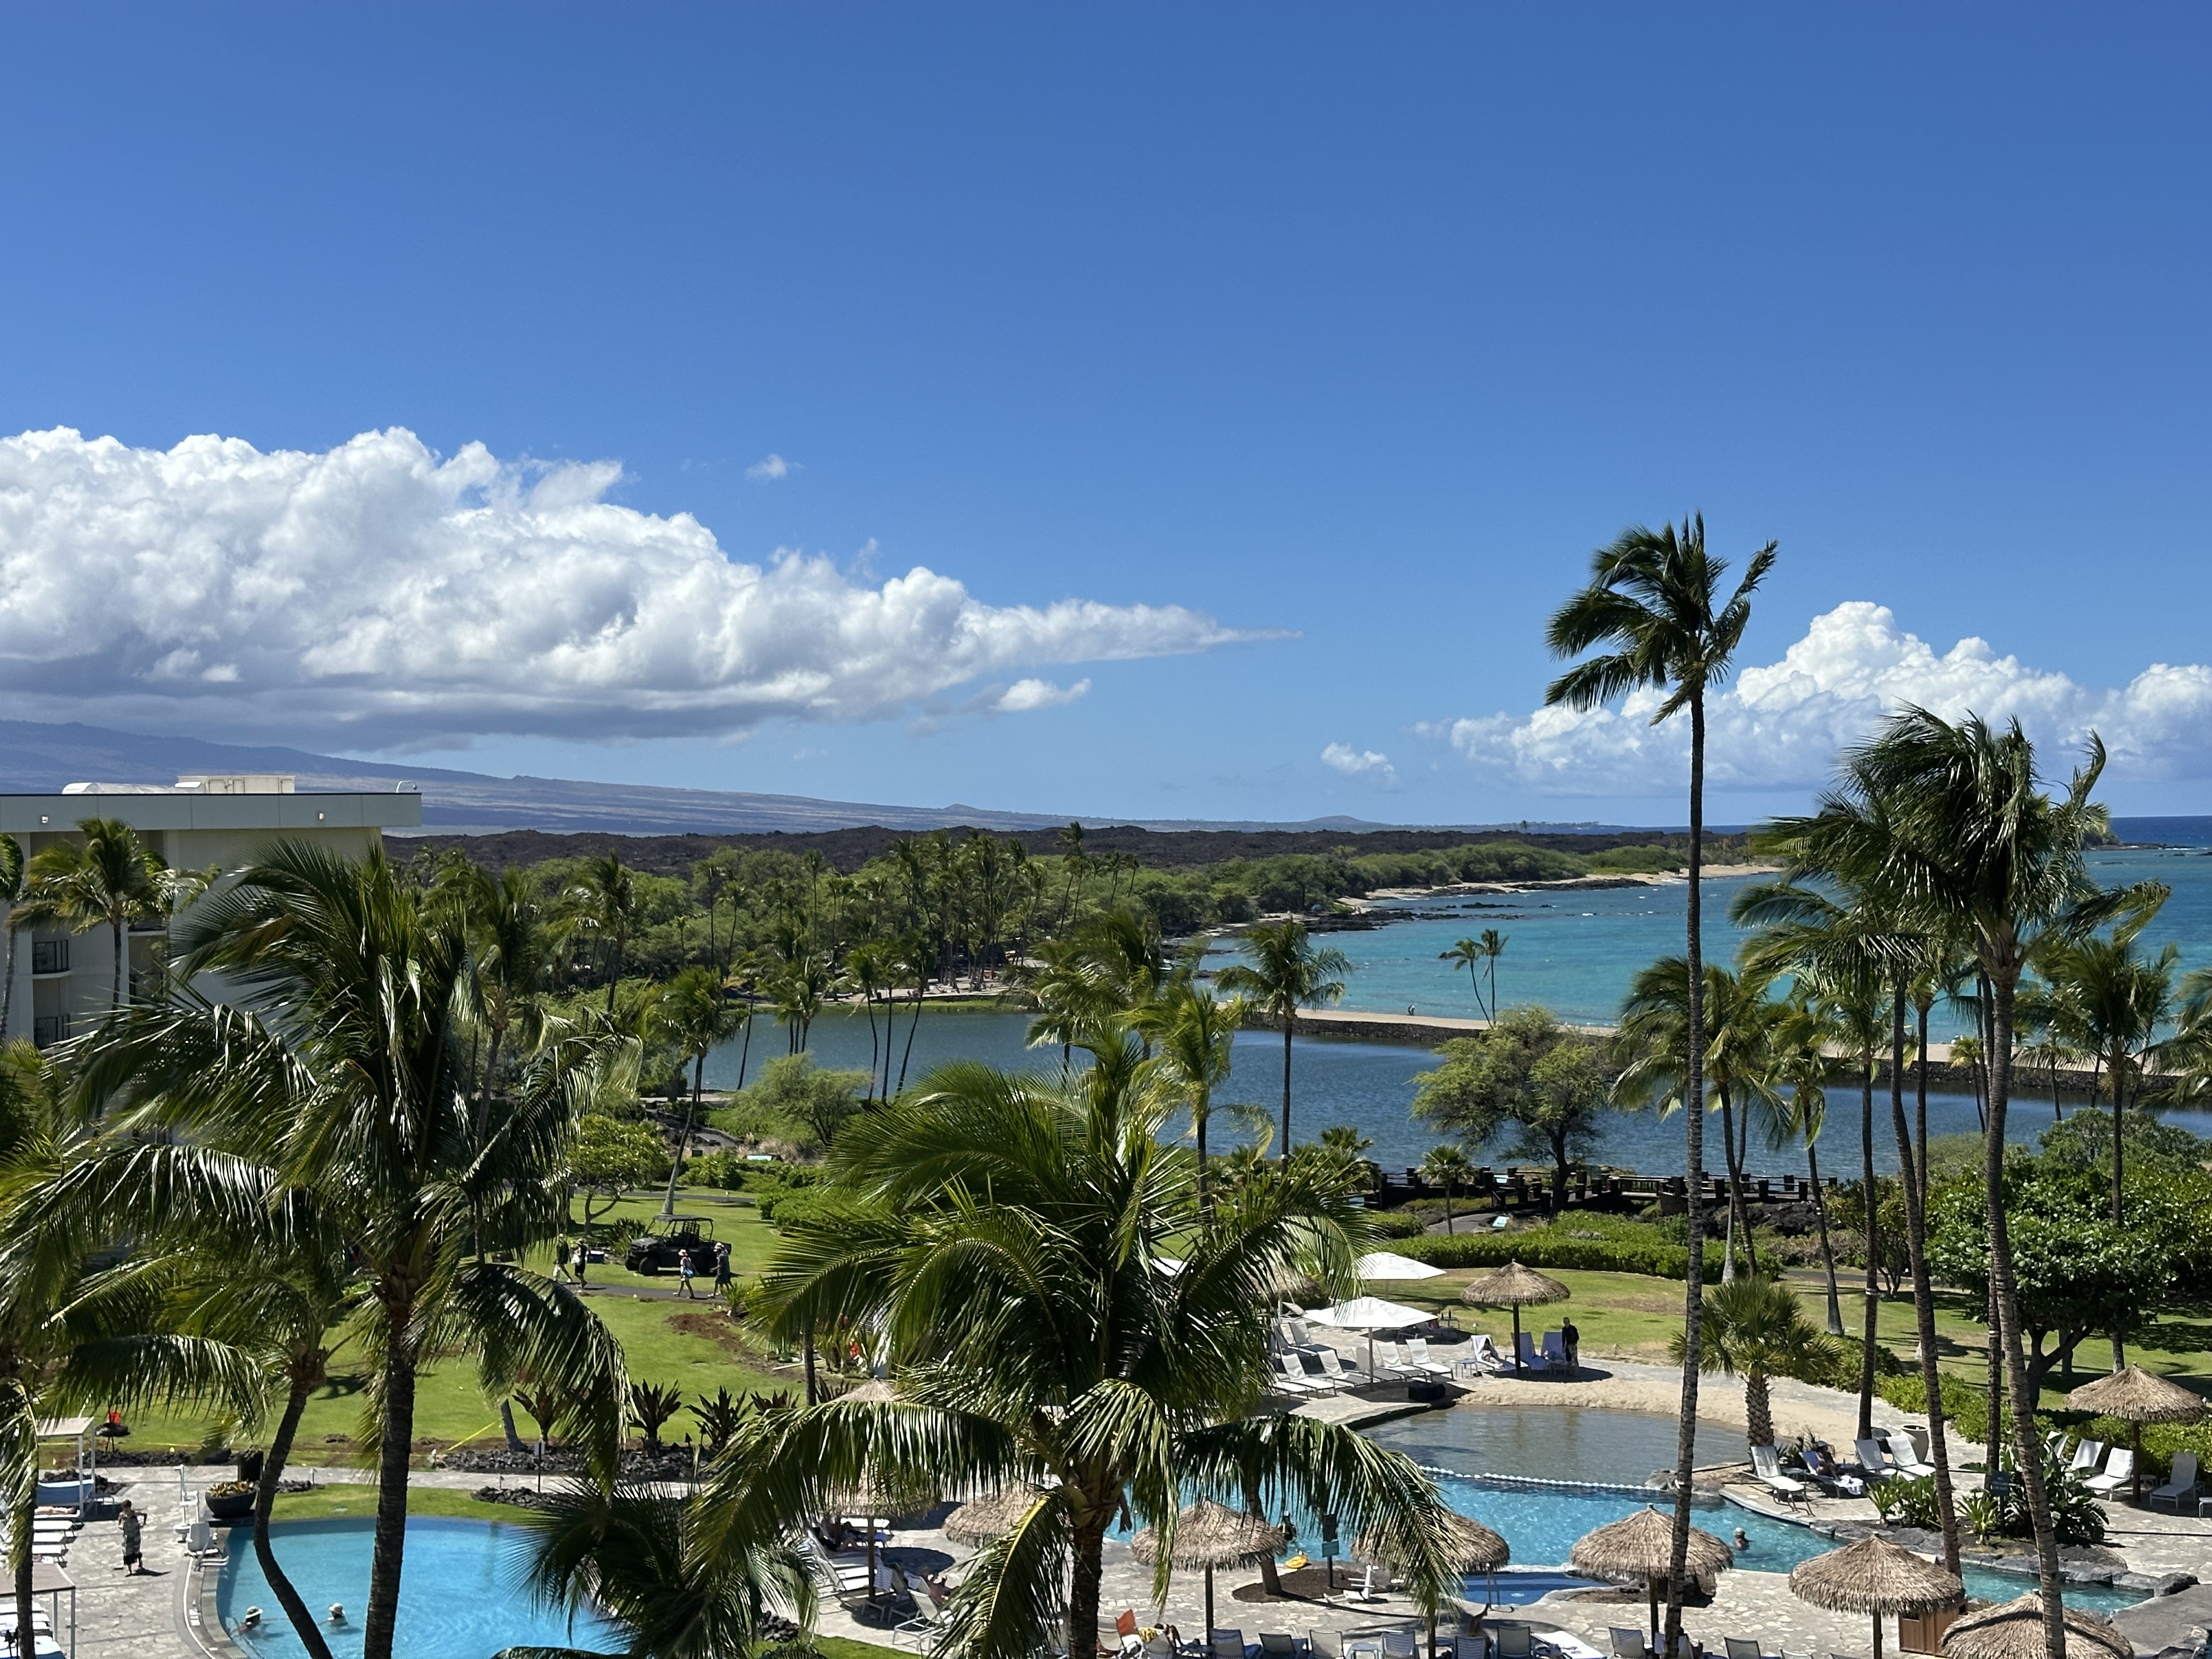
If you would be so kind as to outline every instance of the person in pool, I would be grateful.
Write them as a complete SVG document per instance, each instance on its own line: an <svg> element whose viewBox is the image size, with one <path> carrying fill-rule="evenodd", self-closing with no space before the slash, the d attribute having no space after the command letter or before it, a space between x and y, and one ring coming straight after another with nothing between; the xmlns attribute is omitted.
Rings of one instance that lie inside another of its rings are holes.
<svg viewBox="0 0 2212 1659"><path fill-rule="evenodd" d="M329 1605L327 1621L333 1627L343 1627L347 1621L342 1603L335 1602Z"/></svg>
<svg viewBox="0 0 2212 1659"><path fill-rule="evenodd" d="M247 1608L238 1626L240 1632L250 1632L258 1629L263 1620L263 1611L257 1605Z"/></svg>

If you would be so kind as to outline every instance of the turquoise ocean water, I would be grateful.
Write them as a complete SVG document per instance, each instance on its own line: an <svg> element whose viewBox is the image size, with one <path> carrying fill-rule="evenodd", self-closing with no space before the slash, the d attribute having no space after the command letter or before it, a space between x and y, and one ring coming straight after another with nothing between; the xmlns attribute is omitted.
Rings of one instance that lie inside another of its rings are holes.
<svg viewBox="0 0 2212 1659"><path fill-rule="evenodd" d="M1490 896L1481 901L1416 901L1397 908L1419 912L1449 909L1453 915L1330 937L1354 963L1344 1006L1386 1012L1471 1014L1466 975L1437 957L1455 939L1495 926L1510 939L1498 966L1498 994L1504 1006L1540 1001L1566 1019L1610 1022L1636 970L1658 955L1681 950L1686 886ZM1308 1139L1326 1124L1352 1123L1374 1143L1372 1156L1389 1168L1416 1162L1437 1139L1410 1115L1415 1077L1435 1061L1418 1046L1303 1037L1293 1042L1294 1136ZM2152 948L2170 939L2179 947L2185 968L2212 964L2212 849L2167 849L2097 854L2096 874L2109 885L2155 878L2171 885L2173 895L2144 937ZM1028 1049L1019 1013L966 1012L926 1015L915 1038L908 1078L945 1059L972 1058L1006 1066L1058 1065L1058 1051ZM1680 1124L1637 1114L1610 1115L1597 1157L1646 1173L1671 1172L1680 1162ZM1228 1097L1277 1109L1280 1098L1281 1039L1258 1031L1240 1036ZM1860 1162L1856 1091L1833 1089L1822 1149L1822 1170L1848 1175ZM872 1047L867 1021L854 1015L819 1019L811 1046L823 1064L866 1068ZM1740 936L1724 914L1741 878L1707 883L1706 951L1717 959L1731 957ZM2010 1137L2028 1141L2052 1121L2051 1102L2031 1085L2016 1094L2008 1127ZM1965 1096L1931 1096L1930 1128L1936 1133L1973 1132L1978 1127L1973 1102ZM1885 1171L1896 1164L1884 1095L1876 1097L1875 1162ZM784 1033L764 1018L753 1030L752 1066L784 1049ZM707 1082L726 1087L737 1079L738 1054L734 1044L709 1057ZM2170 1115L2198 1133L2212 1137L2212 1112ZM1753 1148L1753 1173L1798 1168ZM903 1051L909 1020L900 1020L896 1041Z"/></svg>

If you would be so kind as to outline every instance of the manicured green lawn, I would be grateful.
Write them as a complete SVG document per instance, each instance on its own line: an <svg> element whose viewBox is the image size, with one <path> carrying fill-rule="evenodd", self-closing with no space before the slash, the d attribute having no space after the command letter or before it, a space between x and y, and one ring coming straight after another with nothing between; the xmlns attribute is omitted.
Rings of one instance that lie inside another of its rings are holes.
<svg viewBox="0 0 2212 1659"><path fill-rule="evenodd" d="M362 1519L374 1516L378 1492L375 1486L348 1484L321 1486L308 1492L279 1494L271 1510L273 1521L307 1521L340 1516ZM410 1486L408 1508L410 1516L446 1516L515 1523L522 1514L515 1506L483 1503L464 1492L438 1487Z"/></svg>
<svg viewBox="0 0 2212 1659"><path fill-rule="evenodd" d="M622 1343L633 1379L679 1389L690 1401L726 1387L736 1394L796 1390L800 1385L796 1368L778 1368L744 1329L728 1321L706 1281L699 1302L644 1298L617 1293L594 1294L590 1305ZM331 1384L308 1403L295 1444L295 1459L302 1463L355 1462L366 1398L359 1346L348 1343L333 1356ZM434 1367L422 1379L416 1410L416 1437L447 1443L500 1439L497 1401L485 1397L466 1358L457 1356ZM731 1242L734 1272L755 1272L775 1249L775 1234L751 1209L707 1201L728 1195L692 1193L679 1199L678 1213L694 1211L714 1218L717 1237ZM209 1419L198 1414L151 1412L135 1415L129 1445L137 1449L198 1445L205 1436ZM589 1285L612 1291L646 1285L671 1287L673 1278L635 1276L611 1265L590 1269ZM627 1221L658 1212L658 1198L625 1199L617 1212ZM678 1441L696 1423L685 1411L664 1432ZM534 1432L530 1419L518 1412L518 1427L526 1439Z"/></svg>

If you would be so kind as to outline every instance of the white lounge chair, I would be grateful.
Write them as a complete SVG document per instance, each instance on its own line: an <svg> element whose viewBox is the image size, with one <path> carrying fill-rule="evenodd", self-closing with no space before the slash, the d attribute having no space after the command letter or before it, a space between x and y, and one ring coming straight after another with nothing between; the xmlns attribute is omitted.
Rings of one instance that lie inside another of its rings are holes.
<svg viewBox="0 0 2212 1659"><path fill-rule="evenodd" d="M1870 1480L1887 1478L1901 1473L1893 1464L1882 1443L1877 1438L1869 1437L1856 1440L1855 1449L1863 1473Z"/></svg>
<svg viewBox="0 0 2212 1659"><path fill-rule="evenodd" d="M1400 1377L1424 1376L1428 1373L1413 1365L1401 1354L1395 1344L1378 1342L1374 1345L1375 1364L1377 1371L1391 1373Z"/></svg>
<svg viewBox="0 0 2212 1659"><path fill-rule="evenodd" d="M1808 1501L1810 1498L1808 1482L1781 1474L1777 1449L1771 1444L1752 1448L1752 1460L1754 1474L1762 1484L1787 1501Z"/></svg>
<svg viewBox="0 0 2212 1659"><path fill-rule="evenodd" d="M1642 1628L1607 1627L1613 1659L1647 1659L1648 1651L1644 1632Z"/></svg>
<svg viewBox="0 0 2212 1659"><path fill-rule="evenodd" d="M1349 1385L1339 1378L1332 1367L1328 1366L1318 1353L1301 1352L1292 1356L1285 1356L1286 1360L1295 1364L1307 1381L1332 1394L1341 1391Z"/></svg>
<svg viewBox="0 0 2212 1659"><path fill-rule="evenodd" d="M1364 1385L1376 1380L1369 1373L1352 1365L1339 1352L1333 1348L1323 1346L1316 1357L1325 1376L1333 1376L1344 1386L1349 1388Z"/></svg>
<svg viewBox="0 0 2212 1659"><path fill-rule="evenodd" d="M2149 1508L2158 1509L2163 1503L2179 1515L2184 1500L2194 1498L2198 1490L2198 1459L2194 1453L2178 1452L2172 1459L2170 1480L2146 1495Z"/></svg>
<svg viewBox="0 0 2212 1659"><path fill-rule="evenodd" d="M1534 1334L1522 1331L1518 1336L1518 1347L1522 1367L1528 1370L1540 1372L1553 1369L1550 1363L1538 1348Z"/></svg>
<svg viewBox="0 0 2212 1659"><path fill-rule="evenodd" d="M2093 1494L2106 1498L2133 1484L2134 1455L2130 1449L2119 1448L2112 1452L2102 1472L2088 1476L2083 1483Z"/></svg>
<svg viewBox="0 0 2212 1659"><path fill-rule="evenodd" d="M1418 1370L1435 1376L1449 1376L1453 1369L1449 1364L1438 1362L1429 1352L1425 1338L1411 1338L1406 1344L1408 1363Z"/></svg>
<svg viewBox="0 0 2212 1659"><path fill-rule="evenodd" d="M1461 1374L1492 1373L1511 1370L1511 1362L1498 1351L1492 1339L1487 1334L1477 1333L1473 1335L1467 1347L1457 1358L1455 1370Z"/></svg>
<svg viewBox="0 0 2212 1659"><path fill-rule="evenodd" d="M1334 1392L1331 1388L1305 1376L1302 1367L1294 1366L1290 1356L1277 1352L1270 1357L1273 1387L1283 1393L1306 1395L1314 1395Z"/></svg>
<svg viewBox="0 0 2212 1659"><path fill-rule="evenodd" d="M1569 1369L1569 1363L1564 1343L1563 1333L1557 1330L1549 1330L1543 1333L1540 1351L1554 1368Z"/></svg>
<svg viewBox="0 0 2212 1659"><path fill-rule="evenodd" d="M2068 1466L2069 1471L2077 1474L2087 1475L2096 1468L2106 1449L2106 1443L2084 1439L2077 1442Z"/></svg>
<svg viewBox="0 0 2212 1659"><path fill-rule="evenodd" d="M1899 1433L1891 1433L1887 1437L1887 1443L1892 1459L1899 1473L1910 1478L1923 1478L1935 1474L1934 1466L1921 1460L1917 1449L1908 1437Z"/></svg>

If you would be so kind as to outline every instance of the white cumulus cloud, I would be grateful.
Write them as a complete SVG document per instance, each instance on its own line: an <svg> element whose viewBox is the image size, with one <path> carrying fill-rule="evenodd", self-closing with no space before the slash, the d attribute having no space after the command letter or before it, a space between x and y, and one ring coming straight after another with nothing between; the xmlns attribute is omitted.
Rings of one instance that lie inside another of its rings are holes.
<svg viewBox="0 0 2212 1659"><path fill-rule="evenodd" d="M784 479L794 471L802 470L799 463L792 462L777 453L772 453L763 459L745 468L745 476L755 482L770 482Z"/></svg>
<svg viewBox="0 0 2212 1659"><path fill-rule="evenodd" d="M1028 678L1018 680L989 699L986 706L992 712L1004 714L1029 712L1063 706L1085 696L1091 685L1087 678L1065 688L1044 678Z"/></svg>
<svg viewBox="0 0 2212 1659"><path fill-rule="evenodd" d="M2072 750L2094 729L2112 750L2112 777L2132 781L2212 777L2212 666L2151 665L2122 689L2087 688L2060 672L2031 667L1971 636L1942 653L1900 627L1887 606L1854 600L1818 617L1778 663L1746 668L1709 702L1708 782L1715 789L1803 788L1827 781L1839 750L1867 737L1883 717L1911 702L1954 720L1969 712L1993 720L2016 716L2039 744ZM1415 729L1444 738L1470 762L1546 794L1616 796L1677 793L1686 775L1687 720L1679 718L1656 727L1648 723L1662 698L1639 691L1617 708L1577 712L1561 708L1431 723ZM2051 757L2054 774L2070 763L2071 755Z"/></svg>
<svg viewBox="0 0 2212 1659"><path fill-rule="evenodd" d="M1063 599L1044 605L984 604L956 580L919 566L882 581L786 550L757 564L732 560L692 515L657 516L606 501L620 465L503 463L478 443L442 459L404 428L363 434L325 453L259 452L241 440L194 436L163 453L60 429L0 439L0 690L18 717L184 723L204 732L335 739L368 748L516 732L606 738L743 732L770 718L866 720L1018 669L1192 653L1246 637L1188 608ZM1018 678L998 699L1008 711L1063 702L1084 690Z"/></svg>
<svg viewBox="0 0 2212 1659"><path fill-rule="evenodd" d="M1387 786L1396 783L1396 771L1386 753L1372 750L1359 750L1344 744L1333 742L1325 746L1320 757L1323 763L1344 776Z"/></svg>

